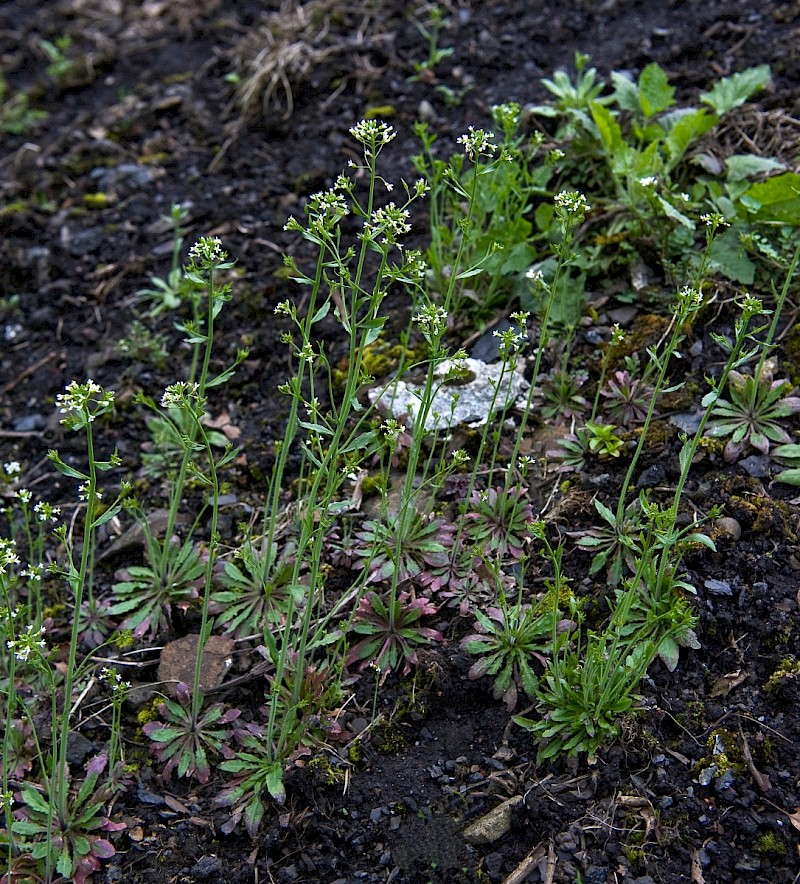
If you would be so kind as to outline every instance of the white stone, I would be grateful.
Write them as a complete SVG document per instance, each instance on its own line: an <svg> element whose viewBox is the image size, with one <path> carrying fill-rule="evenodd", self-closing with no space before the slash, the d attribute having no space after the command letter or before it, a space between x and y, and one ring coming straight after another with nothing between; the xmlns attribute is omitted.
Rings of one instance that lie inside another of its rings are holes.
<svg viewBox="0 0 800 884"><path fill-rule="evenodd" d="M467 358L460 363L466 373L466 379L446 382L445 378L455 363L447 359L436 367L433 402L425 423L426 431L447 429L462 424L474 428L482 426L489 418L496 387L500 384L494 410L502 411L508 402L523 408L530 387L520 370L505 368L501 362L489 364L475 359ZM424 385L399 380L389 384L385 391L380 387L369 391L369 398L383 411L397 418L407 414L412 420L416 420Z"/></svg>

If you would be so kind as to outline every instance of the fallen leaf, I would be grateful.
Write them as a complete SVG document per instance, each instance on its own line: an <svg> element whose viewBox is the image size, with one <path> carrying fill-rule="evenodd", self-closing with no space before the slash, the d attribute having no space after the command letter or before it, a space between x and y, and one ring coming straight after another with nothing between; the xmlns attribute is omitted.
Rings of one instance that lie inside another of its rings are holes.
<svg viewBox="0 0 800 884"><path fill-rule="evenodd" d="M176 798L166 793L164 797L165 804L172 810L177 813L187 814L191 813L188 807Z"/></svg>
<svg viewBox="0 0 800 884"><path fill-rule="evenodd" d="M747 739L743 732L740 728L740 735L742 751L742 755L748 770L760 791L765 792L769 791L772 787L768 776L760 772L755 766Z"/></svg>
<svg viewBox="0 0 800 884"><path fill-rule="evenodd" d="M702 871L702 866L700 861L699 850L695 850L692 852L691 863L691 881L695 884L705 884L705 880Z"/></svg>
<svg viewBox="0 0 800 884"><path fill-rule="evenodd" d="M735 671L724 675L715 681L709 693L709 697L724 697L732 690L740 685L747 680L749 673L740 668Z"/></svg>
<svg viewBox="0 0 800 884"><path fill-rule="evenodd" d="M793 827L800 831L800 808L797 808L793 814L787 814L788 817Z"/></svg>

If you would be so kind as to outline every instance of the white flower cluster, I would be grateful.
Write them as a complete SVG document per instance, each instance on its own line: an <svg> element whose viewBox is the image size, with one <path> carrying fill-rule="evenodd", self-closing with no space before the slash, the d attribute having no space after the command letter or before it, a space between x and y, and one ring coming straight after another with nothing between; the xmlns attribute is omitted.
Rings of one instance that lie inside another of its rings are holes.
<svg viewBox="0 0 800 884"><path fill-rule="evenodd" d="M184 407L187 403L199 401L199 384L196 382L181 381L167 386L161 400L161 405L164 408L179 407Z"/></svg>
<svg viewBox="0 0 800 884"><path fill-rule="evenodd" d="M561 191L554 197L554 201L557 207L561 209L565 214L583 217L591 208L584 195L577 191Z"/></svg>
<svg viewBox="0 0 800 884"><path fill-rule="evenodd" d="M15 550L16 544L13 539L0 538L0 575L5 574L8 566L19 564L20 560Z"/></svg>
<svg viewBox="0 0 800 884"><path fill-rule="evenodd" d="M396 137L396 133L391 125L373 120L362 120L354 126L349 129L350 134L360 143L369 148L382 146L390 142Z"/></svg>
<svg viewBox="0 0 800 884"><path fill-rule="evenodd" d="M493 142L494 136L493 132L480 129L475 130L473 126L469 126L467 133L463 134L457 138L457 143L463 145L466 154L470 160L474 161L480 156L493 154L498 148Z"/></svg>
<svg viewBox="0 0 800 884"><path fill-rule="evenodd" d="M36 651L41 652L46 646L46 642L42 637L46 631L43 626L35 629L33 625L29 624L24 632L15 640L8 640L6 643L7 649L13 651L17 660L21 662L27 662L31 654Z"/></svg>
<svg viewBox="0 0 800 884"><path fill-rule="evenodd" d="M447 312L441 307L430 304L423 308L412 318L420 327L424 336L429 340L440 337L446 328L447 316Z"/></svg>
<svg viewBox="0 0 800 884"><path fill-rule="evenodd" d="M194 265L207 268L219 265L227 260L228 256L221 246L221 241L219 237L206 236L199 239L189 250L189 256L190 262Z"/></svg>
<svg viewBox="0 0 800 884"><path fill-rule="evenodd" d="M82 384L72 380L65 388L65 392L56 396L55 403L61 414L67 415L61 420L61 424L71 424L76 422L80 425L93 422L98 414L102 414L112 409L115 395L112 391L104 391L102 387L90 378Z"/></svg>

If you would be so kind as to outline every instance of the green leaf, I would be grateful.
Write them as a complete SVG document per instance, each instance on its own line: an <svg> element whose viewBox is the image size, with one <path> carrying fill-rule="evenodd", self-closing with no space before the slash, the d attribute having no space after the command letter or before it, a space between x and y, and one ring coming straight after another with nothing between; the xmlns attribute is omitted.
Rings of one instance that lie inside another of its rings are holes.
<svg viewBox="0 0 800 884"><path fill-rule="evenodd" d="M639 78L639 101L641 109L645 116L649 118L671 106L674 102L674 87L670 86L664 69L654 62L645 67L642 71Z"/></svg>
<svg viewBox="0 0 800 884"><path fill-rule="evenodd" d="M679 660L679 647L676 641L671 636L667 636L662 639L657 652L666 667L670 672L674 672L677 667Z"/></svg>
<svg viewBox="0 0 800 884"><path fill-rule="evenodd" d="M613 98L616 103L621 109L634 113L639 113L641 106L639 95L639 87L628 76L621 72L613 71L611 74L611 81L615 88Z"/></svg>
<svg viewBox="0 0 800 884"><path fill-rule="evenodd" d="M665 215L669 218L679 223L688 229L694 231L696 227L695 222L684 215L662 196L656 193L656 200L660 205Z"/></svg>
<svg viewBox="0 0 800 884"><path fill-rule="evenodd" d="M750 208L751 212L758 220L794 224L800 223L800 174L787 172L762 182L754 184L748 189L742 200Z"/></svg>
<svg viewBox="0 0 800 884"><path fill-rule="evenodd" d="M620 126L614 118L611 112L601 104L593 102L591 106L591 114L600 135L606 153L612 156L617 155L621 150L623 146L622 132Z"/></svg>
<svg viewBox="0 0 800 884"><path fill-rule="evenodd" d="M729 182L738 182L763 173L786 169L786 165L775 159L766 157L761 157L751 154L740 154L729 157L725 162L727 170L727 178Z"/></svg>
<svg viewBox="0 0 800 884"><path fill-rule="evenodd" d="M689 146L712 128L718 121L718 117L701 108L688 111L676 112L669 115L669 119L661 122L669 130L664 142L670 159L669 168L674 168L684 155Z"/></svg>
<svg viewBox="0 0 800 884"><path fill-rule="evenodd" d="M791 485L794 486L800 486L800 468L792 468L783 471L775 477L773 481Z"/></svg>
<svg viewBox="0 0 800 884"><path fill-rule="evenodd" d="M700 100L711 107L721 116L744 103L757 91L764 88L769 81L771 74L769 65L763 64L732 75L717 82L712 89L701 94Z"/></svg>
<svg viewBox="0 0 800 884"><path fill-rule="evenodd" d="M710 267L726 276L727 278L745 285L751 285L755 278L756 266L749 258L746 251L740 243L741 227L736 225L716 237L712 243L709 251Z"/></svg>
<svg viewBox="0 0 800 884"><path fill-rule="evenodd" d="M82 481L88 481L89 477L83 473L69 466L59 458L51 457L51 461L58 472L68 477L78 479Z"/></svg>

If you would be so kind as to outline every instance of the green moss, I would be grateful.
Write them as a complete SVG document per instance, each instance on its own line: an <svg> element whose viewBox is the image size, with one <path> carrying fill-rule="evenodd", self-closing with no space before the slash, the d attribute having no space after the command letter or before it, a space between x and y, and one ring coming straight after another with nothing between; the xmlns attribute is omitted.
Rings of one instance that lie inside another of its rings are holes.
<svg viewBox="0 0 800 884"><path fill-rule="evenodd" d="M316 781L323 786L330 787L338 785L345 781L345 772L340 768L331 765L329 757L319 755L311 759L308 763L307 767L313 774Z"/></svg>
<svg viewBox="0 0 800 884"><path fill-rule="evenodd" d="M785 371L789 375L793 385L800 385L800 326L794 326L784 339L783 348L784 357L783 364Z"/></svg>
<svg viewBox="0 0 800 884"><path fill-rule="evenodd" d="M364 497L371 497L384 494L387 489L387 484L385 476L381 475L375 476L367 476L361 480L360 487Z"/></svg>
<svg viewBox="0 0 800 884"><path fill-rule="evenodd" d="M88 193L83 195L83 203L87 208L96 209L103 209L107 208L110 202L110 198L106 193L100 192L93 193Z"/></svg>
<svg viewBox="0 0 800 884"><path fill-rule="evenodd" d="M795 679L800 673L800 662L793 657L786 657L781 662L766 682L762 688L767 692L773 692L787 682L785 681Z"/></svg>
<svg viewBox="0 0 800 884"><path fill-rule="evenodd" d="M786 853L787 848L785 842L777 835L771 832L767 832L758 836L755 843L755 851L765 856L777 858L783 857Z"/></svg>

